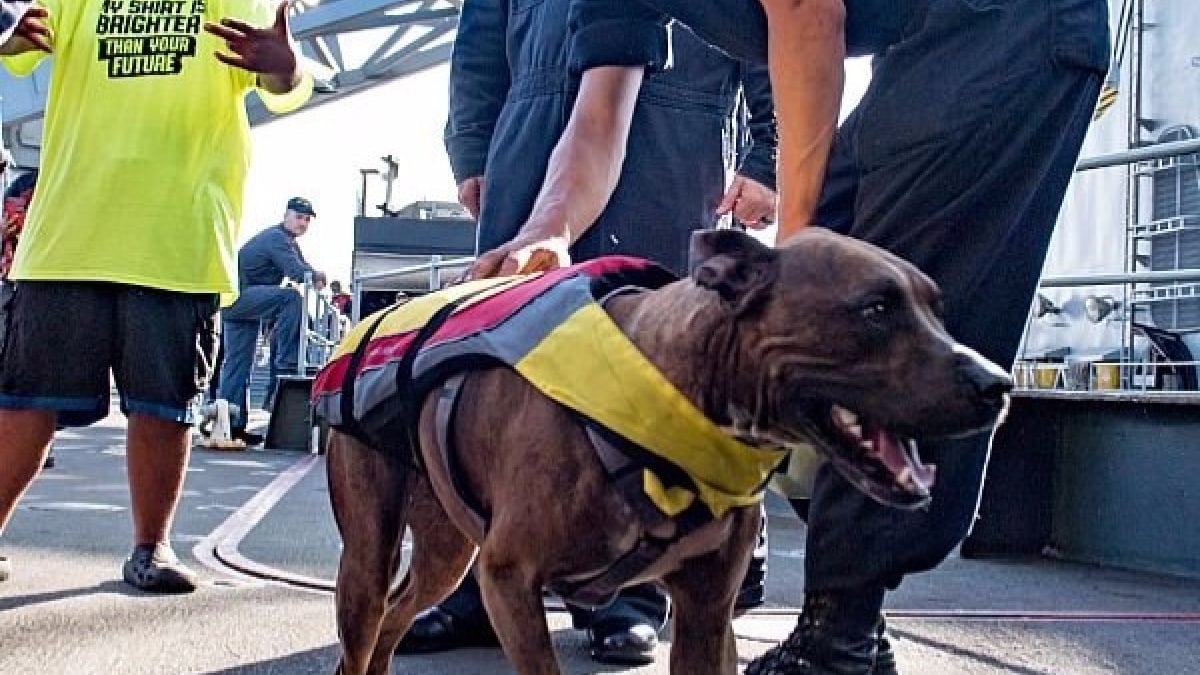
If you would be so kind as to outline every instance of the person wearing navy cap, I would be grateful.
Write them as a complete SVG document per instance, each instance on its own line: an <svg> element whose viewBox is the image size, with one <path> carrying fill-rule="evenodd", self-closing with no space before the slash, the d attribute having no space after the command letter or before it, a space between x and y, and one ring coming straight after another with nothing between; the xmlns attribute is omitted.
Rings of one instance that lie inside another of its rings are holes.
<svg viewBox="0 0 1200 675"><path fill-rule="evenodd" d="M239 295L236 301L221 311L223 360L215 396L238 406L238 413L232 421L233 436L251 445L259 445L263 440L260 434L246 432L247 388L261 322L272 324L271 375L267 399L272 397L279 374L296 371L298 361L300 321L304 311L302 296L294 289L281 286L285 278L301 284L309 274L318 291L327 283L325 274L314 269L305 259L296 240L307 232L316 212L311 200L295 196L287 202L282 222L260 232L242 245L238 257Z"/></svg>

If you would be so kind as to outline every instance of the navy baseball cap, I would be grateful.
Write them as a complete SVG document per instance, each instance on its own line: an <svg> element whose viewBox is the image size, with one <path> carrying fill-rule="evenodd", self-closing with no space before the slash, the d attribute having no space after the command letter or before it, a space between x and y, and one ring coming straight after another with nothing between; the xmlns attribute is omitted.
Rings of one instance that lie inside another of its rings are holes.
<svg viewBox="0 0 1200 675"><path fill-rule="evenodd" d="M293 197L287 203L286 208L297 213L308 215L312 217L316 217L316 213L310 200L300 197Z"/></svg>

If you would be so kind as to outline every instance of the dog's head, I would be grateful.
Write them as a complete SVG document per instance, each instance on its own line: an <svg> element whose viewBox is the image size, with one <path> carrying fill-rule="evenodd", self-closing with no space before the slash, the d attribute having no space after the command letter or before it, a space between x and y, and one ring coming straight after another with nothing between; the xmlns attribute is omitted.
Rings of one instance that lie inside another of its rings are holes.
<svg viewBox="0 0 1200 675"><path fill-rule="evenodd" d="M692 241L692 279L697 285L718 294L733 326L730 349L738 365L729 373L730 415L736 428L750 436L783 444L812 442L841 474L878 502L907 509L927 504L935 472L917 456L918 441L973 434L990 429L1004 410L1012 381L1003 370L953 339L940 322L940 294L934 283L911 264L873 245L812 227L774 250L735 230L697 232Z"/></svg>

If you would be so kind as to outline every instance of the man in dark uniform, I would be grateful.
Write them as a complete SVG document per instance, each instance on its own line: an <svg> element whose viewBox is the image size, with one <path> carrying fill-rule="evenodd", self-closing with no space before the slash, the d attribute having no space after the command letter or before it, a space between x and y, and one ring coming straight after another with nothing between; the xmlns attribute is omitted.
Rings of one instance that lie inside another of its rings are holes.
<svg viewBox="0 0 1200 675"><path fill-rule="evenodd" d="M957 338L1000 365L1013 362L1053 229L1108 63L1108 11L1103 0L760 0L573 0L571 66L583 73L577 112L606 97L613 115L625 109L646 72L665 65L668 52L662 17L669 15L734 56L770 63L780 127L781 238L814 224L873 242L917 264L942 286L947 329ZM968 533L975 511L991 440L985 436L923 445L922 456L939 467L931 508L920 511L895 511L875 504L827 467L819 473L808 512L805 603L797 627L787 640L750 664L747 675L895 673L896 664L882 632L883 596L908 574L935 568ZM475 277L558 266L562 245L579 237L574 223L586 222L621 158L623 136L603 148L573 119L554 153L543 203L513 240L479 260L469 274ZM857 109L834 134L846 55L876 55L873 81Z"/></svg>
<svg viewBox="0 0 1200 675"><path fill-rule="evenodd" d="M576 262L612 253L645 257L684 274L691 231L714 226L722 212L752 223L774 219L775 199L776 130L768 76L764 65L749 66L714 49L691 35L680 35L675 44L675 68L649 76L628 110L629 142L624 162L588 222L589 228L569 249ZM451 68L450 107L446 145L463 204L480 219L478 251L487 252L510 241L529 216L543 184L552 151L571 116L580 78L568 68L569 48L568 21L569 0L535 2L471 0L463 5ZM593 657L604 662L641 663L652 661L658 633L666 621L669 602L658 586L647 584L624 590L613 604L594 612L573 610L577 627L588 627ZM401 653L437 651L476 644L496 644L475 580L471 576L447 601L420 616L399 647ZM739 90L744 90L752 142L742 157L732 184L726 191L727 171L733 144L729 121L739 99ZM741 600L747 605L761 604L765 554L750 575ZM603 128L608 117L591 128Z"/></svg>
<svg viewBox="0 0 1200 675"><path fill-rule="evenodd" d="M261 322L266 321L272 325L270 380L266 396L268 403L273 397L280 375L297 371L301 322L304 315L303 297L295 289L281 286L285 279L302 284L308 274L317 291L325 286L326 275L312 267L304 257L297 240L307 232L316 213L310 199L295 197L288 201L281 222L256 234L240 248L238 258L239 295L235 302L222 310L222 356L215 397L226 400L239 408L232 421L232 436L252 446L262 444L263 436L247 431L248 413L247 391Z"/></svg>

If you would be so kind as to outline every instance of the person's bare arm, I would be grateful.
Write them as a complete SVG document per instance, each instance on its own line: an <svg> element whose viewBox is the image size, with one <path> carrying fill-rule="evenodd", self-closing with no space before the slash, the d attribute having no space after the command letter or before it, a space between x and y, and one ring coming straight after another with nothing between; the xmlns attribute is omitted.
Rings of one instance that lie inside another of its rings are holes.
<svg viewBox="0 0 1200 675"><path fill-rule="evenodd" d="M552 269L568 263L567 248L589 229L608 203L619 179L637 96L645 71L644 67L608 66L589 69L583 74L577 99L567 126L550 158L546 176L529 218L514 239L502 246L482 254L467 273L466 278L479 278Z"/></svg>
<svg viewBox="0 0 1200 675"><path fill-rule="evenodd" d="M845 9L843 0L760 0L768 17L768 57L780 135L779 170L780 217L777 240L781 242L810 224L817 204L839 112L844 78L845 39L844 35Z"/></svg>

